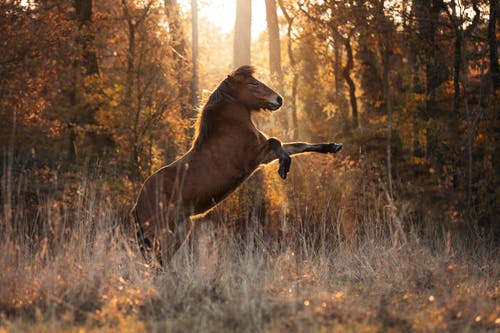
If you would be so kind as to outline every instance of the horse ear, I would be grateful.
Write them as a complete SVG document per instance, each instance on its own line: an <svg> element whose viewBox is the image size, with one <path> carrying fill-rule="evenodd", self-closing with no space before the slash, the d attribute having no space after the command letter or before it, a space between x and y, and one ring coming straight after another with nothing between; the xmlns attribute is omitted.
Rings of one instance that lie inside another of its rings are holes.
<svg viewBox="0 0 500 333"><path fill-rule="evenodd" d="M232 73L236 75L242 75L240 76L247 77L251 76L256 72L255 67L254 67L250 65L245 65L241 66Z"/></svg>
<svg viewBox="0 0 500 333"><path fill-rule="evenodd" d="M253 66L248 65L244 65L233 71L228 77L229 78L234 81L243 81L247 78L252 76L254 74L255 70Z"/></svg>

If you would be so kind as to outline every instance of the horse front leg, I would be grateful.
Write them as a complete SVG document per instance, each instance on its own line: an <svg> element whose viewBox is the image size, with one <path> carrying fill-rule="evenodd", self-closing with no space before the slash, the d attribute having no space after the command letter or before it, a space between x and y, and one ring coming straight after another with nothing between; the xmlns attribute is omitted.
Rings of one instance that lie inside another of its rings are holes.
<svg viewBox="0 0 500 333"><path fill-rule="evenodd" d="M260 163L265 164L273 161L277 159L279 160L279 168L278 173L282 179L286 179L287 173L289 172L291 164L291 156L303 153L312 152L327 154L328 153L337 153L342 149L343 145L338 143L316 143L314 144L302 142L284 143L283 145L277 138L271 138L267 140L266 152Z"/></svg>
<svg viewBox="0 0 500 333"><path fill-rule="evenodd" d="M294 155L309 152L314 152L326 154L329 153L337 153L342 149L343 145L338 143L317 143L313 144L302 142L295 142L293 143L285 143L282 145L284 150L290 155Z"/></svg>
<svg viewBox="0 0 500 333"><path fill-rule="evenodd" d="M282 179L286 179L287 173L289 172L291 164L291 159L290 154L283 148L282 142L275 138L271 138L267 140L265 152L266 152L260 164L265 164L277 159L279 160L279 166L278 173Z"/></svg>

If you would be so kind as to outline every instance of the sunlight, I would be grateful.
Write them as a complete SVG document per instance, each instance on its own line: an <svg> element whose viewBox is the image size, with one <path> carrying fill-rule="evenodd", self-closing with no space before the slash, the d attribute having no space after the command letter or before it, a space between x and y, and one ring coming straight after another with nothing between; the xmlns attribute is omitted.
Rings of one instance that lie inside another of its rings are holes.
<svg viewBox="0 0 500 333"><path fill-rule="evenodd" d="M204 18L217 27L224 33L228 34L232 32L234 28L236 8L236 1L212 0L202 0L198 2L200 24ZM255 1L252 1L252 38L255 39L267 28L266 24L265 1L261 0ZM186 12L190 10L190 0L184 0L180 3ZM200 31L204 28L200 26Z"/></svg>

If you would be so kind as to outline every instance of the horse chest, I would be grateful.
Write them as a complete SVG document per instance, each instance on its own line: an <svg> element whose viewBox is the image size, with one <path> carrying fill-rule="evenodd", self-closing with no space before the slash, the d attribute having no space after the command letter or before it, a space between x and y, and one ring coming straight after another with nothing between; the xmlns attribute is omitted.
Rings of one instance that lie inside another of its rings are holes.
<svg viewBox="0 0 500 333"><path fill-rule="evenodd" d="M214 159L217 160L218 168L227 176L231 178L235 177L237 178L246 177L254 171L259 166L259 154L263 147L267 139L259 132L248 128L244 128L229 135L225 138L224 142L219 145L220 149Z"/></svg>
<svg viewBox="0 0 500 333"><path fill-rule="evenodd" d="M198 150L191 152L185 161L189 166L186 170L185 178L183 182L183 197L187 205L193 207L196 214L200 214L216 205L230 194L253 173L259 165L259 158L266 139L261 133L250 128L239 128L235 125L231 130L214 137Z"/></svg>

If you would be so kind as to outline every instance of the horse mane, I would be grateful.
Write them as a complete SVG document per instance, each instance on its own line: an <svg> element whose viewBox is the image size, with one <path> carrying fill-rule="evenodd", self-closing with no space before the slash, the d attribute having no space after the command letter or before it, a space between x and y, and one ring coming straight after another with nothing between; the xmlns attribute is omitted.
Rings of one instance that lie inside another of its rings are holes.
<svg viewBox="0 0 500 333"><path fill-rule="evenodd" d="M233 90L233 80L243 77L252 76L255 72L255 68L252 66L247 65L239 67L224 79L210 95L207 102L198 115L195 126L195 134L192 147L196 149L209 137L214 127L214 120L213 113L223 105L228 102L234 102L235 98L232 96Z"/></svg>

